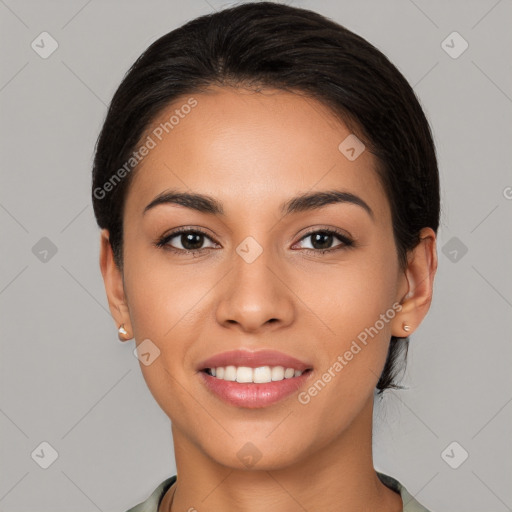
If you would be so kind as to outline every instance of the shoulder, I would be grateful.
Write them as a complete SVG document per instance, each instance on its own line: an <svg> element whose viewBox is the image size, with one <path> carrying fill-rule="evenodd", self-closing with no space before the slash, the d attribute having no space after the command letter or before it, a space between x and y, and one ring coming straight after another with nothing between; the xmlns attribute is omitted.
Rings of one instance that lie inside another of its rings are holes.
<svg viewBox="0 0 512 512"><path fill-rule="evenodd" d="M384 485L399 493L403 502L403 512L431 512L418 502L398 480L386 474L377 471L377 474ZM163 497L172 484L176 481L176 475L175 475L163 481L152 493L146 500L131 508L127 512L158 512L158 507Z"/></svg>
<svg viewBox="0 0 512 512"><path fill-rule="evenodd" d="M140 503L125 512L158 512L158 507L163 497L169 488L176 480L176 475L168 478L161 483L152 493L146 500Z"/></svg>
<svg viewBox="0 0 512 512"><path fill-rule="evenodd" d="M403 512L431 512L418 502L407 490L399 481L392 477L386 474L377 471L378 476L384 485L399 493L402 499L403 505Z"/></svg>

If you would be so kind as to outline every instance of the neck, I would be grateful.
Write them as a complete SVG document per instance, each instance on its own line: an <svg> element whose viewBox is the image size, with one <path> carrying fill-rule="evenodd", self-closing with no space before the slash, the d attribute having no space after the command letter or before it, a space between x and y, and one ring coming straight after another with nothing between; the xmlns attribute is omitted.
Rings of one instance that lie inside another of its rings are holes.
<svg viewBox="0 0 512 512"><path fill-rule="evenodd" d="M219 464L209 456L183 432L172 424L178 478L161 504L160 512L171 510L222 510L228 512L267 512L272 509L284 512L295 512L299 510L322 510L323 512L373 510L396 512L402 511L402 501L399 495L382 484L373 467L372 452L372 424L373 396L349 427L325 445L310 451L305 450L304 456L293 464L280 469L242 469Z"/></svg>

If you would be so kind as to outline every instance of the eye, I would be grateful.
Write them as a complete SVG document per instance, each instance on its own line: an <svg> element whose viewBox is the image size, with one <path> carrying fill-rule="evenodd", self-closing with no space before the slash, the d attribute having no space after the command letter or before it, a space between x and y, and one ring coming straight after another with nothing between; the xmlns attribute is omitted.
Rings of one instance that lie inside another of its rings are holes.
<svg viewBox="0 0 512 512"><path fill-rule="evenodd" d="M199 229L179 228L172 232L165 235L155 243L156 246L179 254L197 254L204 251L219 246L206 233ZM321 229L309 233L302 237L301 242L311 238L310 247L303 248L308 252L319 253L334 252L334 251L353 246L354 242L350 237L340 231L332 229ZM209 247L202 247L207 239L212 243ZM332 247L332 243L337 239L341 242Z"/></svg>
<svg viewBox="0 0 512 512"><path fill-rule="evenodd" d="M217 244L204 232L196 228L194 229L180 228L164 236L154 244L158 247L167 249L177 253L187 254L191 253L195 254L208 249L207 247L202 247L206 239L211 241L213 243L209 248L215 248Z"/></svg>
<svg viewBox="0 0 512 512"><path fill-rule="evenodd" d="M318 253L333 252L344 248L354 246L354 241L345 234L339 231L331 229L323 229L321 230L313 231L304 236L300 241L311 239L310 247L304 248L308 251ZM332 243L337 239L341 242L333 247L331 247Z"/></svg>

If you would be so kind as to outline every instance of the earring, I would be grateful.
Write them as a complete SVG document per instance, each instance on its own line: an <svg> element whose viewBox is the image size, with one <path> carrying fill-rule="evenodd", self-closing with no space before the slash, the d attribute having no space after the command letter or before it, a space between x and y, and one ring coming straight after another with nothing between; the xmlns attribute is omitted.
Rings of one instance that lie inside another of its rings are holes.
<svg viewBox="0 0 512 512"><path fill-rule="evenodd" d="M404 322L402 326L403 330L407 332L409 332L411 329L411 327Z"/></svg>
<svg viewBox="0 0 512 512"><path fill-rule="evenodd" d="M118 328L118 336L121 341L125 341L129 338L127 336L128 334L125 328L124 329L124 324L120 324L122 325Z"/></svg>

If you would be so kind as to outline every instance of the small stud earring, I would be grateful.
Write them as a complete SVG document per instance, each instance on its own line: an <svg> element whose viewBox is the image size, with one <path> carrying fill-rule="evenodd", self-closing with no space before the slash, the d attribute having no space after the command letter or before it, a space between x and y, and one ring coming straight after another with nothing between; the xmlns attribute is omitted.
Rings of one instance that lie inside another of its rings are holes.
<svg viewBox="0 0 512 512"><path fill-rule="evenodd" d="M411 329L412 328L408 325L404 323L403 322L403 326L402 327L404 331L409 332Z"/></svg>
<svg viewBox="0 0 512 512"><path fill-rule="evenodd" d="M122 325L118 328L118 335L120 340L124 341L127 339L126 337L128 333L124 327L124 324L120 324Z"/></svg>

